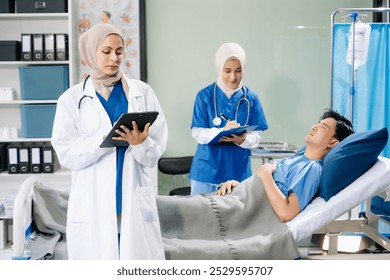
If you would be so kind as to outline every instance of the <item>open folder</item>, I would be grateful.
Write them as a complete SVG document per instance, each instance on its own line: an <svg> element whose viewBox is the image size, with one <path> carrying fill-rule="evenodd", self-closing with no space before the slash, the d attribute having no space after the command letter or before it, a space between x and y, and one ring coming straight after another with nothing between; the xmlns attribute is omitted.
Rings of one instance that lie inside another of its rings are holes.
<svg viewBox="0 0 390 280"><path fill-rule="evenodd" d="M146 124L149 123L152 125L156 119L159 113L156 111L150 111L146 112L128 113L122 114L109 133L102 143L100 145L101 148L109 147L113 147L128 146L128 142L124 141L117 140L113 140L112 137L120 136L114 131L117 129L124 131L119 127L124 124L128 129L133 130L132 122L135 121L139 130L143 131Z"/></svg>
<svg viewBox="0 0 390 280"><path fill-rule="evenodd" d="M248 133L254 130L258 126L256 125L248 126L247 124L246 126L242 126L228 130L224 130L222 131L209 142L208 144L222 144L226 142L219 142L220 138L224 136L229 136L234 134L236 135L240 135L246 132L248 132Z"/></svg>

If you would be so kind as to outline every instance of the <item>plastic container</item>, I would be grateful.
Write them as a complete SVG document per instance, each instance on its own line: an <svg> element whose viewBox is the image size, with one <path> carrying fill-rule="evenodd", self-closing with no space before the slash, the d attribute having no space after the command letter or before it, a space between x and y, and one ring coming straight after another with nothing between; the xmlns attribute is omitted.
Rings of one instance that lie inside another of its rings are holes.
<svg viewBox="0 0 390 280"><path fill-rule="evenodd" d="M69 87L69 70L67 65L51 65L49 66L20 66L19 71L20 83L21 99L26 100L57 100L60 95Z"/></svg>
<svg viewBox="0 0 390 280"><path fill-rule="evenodd" d="M56 104L20 104L21 120L21 136L24 138L50 138L52 134L52 130L56 108Z"/></svg>

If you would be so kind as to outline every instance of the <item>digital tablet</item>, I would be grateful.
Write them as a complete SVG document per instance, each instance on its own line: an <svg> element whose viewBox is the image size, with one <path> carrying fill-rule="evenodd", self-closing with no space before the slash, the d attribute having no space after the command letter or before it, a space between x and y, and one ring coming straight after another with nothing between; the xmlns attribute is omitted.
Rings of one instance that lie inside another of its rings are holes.
<svg viewBox="0 0 390 280"><path fill-rule="evenodd" d="M100 145L101 148L109 147L113 147L128 146L128 141L113 140L112 137L120 136L114 131L117 129L124 131L119 127L124 124L128 129L133 130L132 121L136 121L139 131L143 131L146 124L149 123L152 125L156 119L159 113L156 111L150 111L148 112L144 112L128 113L122 114L109 133L102 143Z"/></svg>
<svg viewBox="0 0 390 280"><path fill-rule="evenodd" d="M248 132L248 133L254 130L257 126L257 125L250 126L246 125L248 126L243 126L236 128L235 128L228 130L224 130L222 131L207 144L222 144L226 142L220 142L220 138L224 136L229 136L233 134L238 135L240 135L246 132Z"/></svg>

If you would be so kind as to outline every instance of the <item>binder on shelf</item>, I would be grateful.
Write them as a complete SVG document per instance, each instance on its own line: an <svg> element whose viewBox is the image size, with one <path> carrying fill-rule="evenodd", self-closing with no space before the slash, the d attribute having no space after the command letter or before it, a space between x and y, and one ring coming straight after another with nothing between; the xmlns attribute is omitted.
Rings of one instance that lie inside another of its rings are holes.
<svg viewBox="0 0 390 280"><path fill-rule="evenodd" d="M22 52L22 61L31 61L32 59L32 34L21 34Z"/></svg>
<svg viewBox="0 0 390 280"><path fill-rule="evenodd" d="M19 173L19 155L18 146L15 144L9 144L8 149L8 173L11 174L15 174Z"/></svg>
<svg viewBox="0 0 390 280"><path fill-rule="evenodd" d="M42 160L41 145L37 143L33 143L30 147L30 169L31 173L42 173Z"/></svg>
<svg viewBox="0 0 390 280"><path fill-rule="evenodd" d="M7 170L8 161L7 158L7 148L8 144L6 143L0 143L0 172Z"/></svg>
<svg viewBox="0 0 390 280"><path fill-rule="evenodd" d="M55 46L56 60L61 61L69 60L68 59L68 34L55 34Z"/></svg>
<svg viewBox="0 0 390 280"><path fill-rule="evenodd" d="M25 144L19 144L19 173L25 174L26 173L30 173L30 156L29 147Z"/></svg>
<svg viewBox="0 0 390 280"><path fill-rule="evenodd" d="M53 147L49 144L45 144L43 145L42 146L42 172L45 173L54 173L55 170L57 170L59 166L58 165L56 159L55 153Z"/></svg>
<svg viewBox="0 0 390 280"><path fill-rule="evenodd" d="M43 38L43 34L32 34L33 40L33 60L38 61L42 61L43 59L44 42Z"/></svg>
<svg viewBox="0 0 390 280"><path fill-rule="evenodd" d="M55 38L54 34L44 34L44 60L49 61L54 61L55 59Z"/></svg>

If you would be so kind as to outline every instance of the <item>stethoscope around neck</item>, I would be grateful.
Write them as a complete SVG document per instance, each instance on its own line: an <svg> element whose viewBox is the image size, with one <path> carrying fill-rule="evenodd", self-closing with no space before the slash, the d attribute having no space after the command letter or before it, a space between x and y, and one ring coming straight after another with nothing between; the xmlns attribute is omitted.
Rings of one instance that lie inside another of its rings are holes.
<svg viewBox="0 0 390 280"><path fill-rule="evenodd" d="M237 121L238 114L238 110L240 106L241 102L243 102L247 103L247 112L248 110L246 121L244 125L248 125L250 112L250 103L246 96L247 92L245 87L243 86L242 88L244 93L244 97L240 98L236 106L235 115L235 121ZM215 116L213 120L213 124L216 126L217 126L221 125L222 121L218 114L217 106L217 102L216 91L217 83L215 83L214 88L214 108Z"/></svg>
<svg viewBox="0 0 390 280"><path fill-rule="evenodd" d="M82 104L83 100L87 98L87 99L90 98L88 99L93 100L93 96L88 95L84 94L80 99L78 104L78 108L80 111L81 107L81 102ZM83 83L83 92L84 92L87 80L89 79L90 75L88 75L85 79Z"/></svg>

